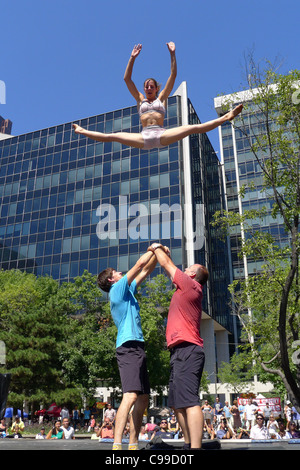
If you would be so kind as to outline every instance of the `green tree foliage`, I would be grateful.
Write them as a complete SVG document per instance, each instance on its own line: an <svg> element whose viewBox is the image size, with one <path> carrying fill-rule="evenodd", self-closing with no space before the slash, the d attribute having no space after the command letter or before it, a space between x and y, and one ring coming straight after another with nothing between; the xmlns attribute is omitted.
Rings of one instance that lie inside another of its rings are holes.
<svg viewBox="0 0 300 470"><path fill-rule="evenodd" d="M244 328L242 340L246 342L246 346L256 365L264 373L266 378L282 382L296 406L300 409L300 361L295 359L295 347L299 342L299 223L300 201L300 102L299 98L300 70L291 71L288 75L279 75L269 62L262 71L251 56L247 73L250 102L245 104L245 110L254 113L251 123L246 113L234 121L234 128L246 139L254 160L261 170L263 177L259 183L257 178L240 189L240 198L244 197L256 188L258 195L268 196L272 206L271 213L265 208L259 210L255 209L242 212L215 213L215 224L227 233L240 226L244 235L241 240L240 255L253 260L260 260L262 264L261 272L245 280L235 281L230 287L235 306L235 312L239 317ZM279 245L273 236L259 227L268 225L265 220L266 215L273 217L275 222L281 221L286 231L286 243Z"/></svg>
<svg viewBox="0 0 300 470"><path fill-rule="evenodd" d="M61 298L59 285L52 278L37 278L32 274L15 270L10 271L0 271L0 339L6 345L6 370L12 374L11 390L9 396L9 401L12 406L21 406L23 401L40 402L47 400L55 400L59 397L66 400L71 396L78 395L73 386L65 380L62 370L62 364L60 358L60 352L68 336L70 327L70 320L65 300Z"/></svg>
<svg viewBox="0 0 300 470"><path fill-rule="evenodd" d="M105 381L107 385L114 387L120 386L120 378L115 356L117 330L112 319L108 301L103 296L97 285L96 278L87 272L73 281L61 284L48 277L37 277L33 274L14 270L9 271L0 271L0 339L6 346L6 363L0 372L10 372L12 376L9 398L9 405L22 408L23 402L45 404L55 401L59 404L68 402L79 403L83 396L92 397L99 380ZM158 276L144 284L137 295L140 304L142 324L147 354L151 387L159 391L168 383L169 371L169 355L165 342L165 324L172 292L166 276Z"/></svg>

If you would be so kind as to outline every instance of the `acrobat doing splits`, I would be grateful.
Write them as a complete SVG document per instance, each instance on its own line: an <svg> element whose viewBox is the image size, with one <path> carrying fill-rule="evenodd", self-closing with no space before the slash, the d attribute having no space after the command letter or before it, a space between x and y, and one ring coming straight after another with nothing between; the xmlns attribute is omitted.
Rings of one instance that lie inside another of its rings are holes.
<svg viewBox="0 0 300 470"><path fill-rule="evenodd" d="M243 105L241 104L221 117L202 124L185 125L169 129L163 127L165 113L166 113L167 100L173 88L177 73L177 67L175 51L175 43L169 42L167 46L170 53L171 61L171 72L164 89L160 92L160 87L155 79L151 78L146 79L144 83L144 92L145 96L137 89L132 79L132 72L134 63L143 48L141 44L134 46L125 72L124 79L130 92L136 101L142 127L141 133L130 133L126 132L104 133L87 130L74 123L73 126L75 132L97 141L106 142L117 142L129 146L137 148L146 149L159 148L167 146L184 138L192 134L199 134L208 132L216 128L225 122L233 119L242 111Z"/></svg>

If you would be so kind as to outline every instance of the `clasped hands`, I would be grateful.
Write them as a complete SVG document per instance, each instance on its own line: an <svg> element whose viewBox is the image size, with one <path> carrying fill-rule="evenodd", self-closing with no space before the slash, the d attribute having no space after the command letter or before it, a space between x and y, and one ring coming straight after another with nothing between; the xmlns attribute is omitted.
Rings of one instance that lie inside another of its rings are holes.
<svg viewBox="0 0 300 470"><path fill-rule="evenodd" d="M166 246L161 245L163 244L157 243L153 243L152 245L148 247L147 251L152 251L154 253L157 248L161 248L169 257L170 255L170 249Z"/></svg>

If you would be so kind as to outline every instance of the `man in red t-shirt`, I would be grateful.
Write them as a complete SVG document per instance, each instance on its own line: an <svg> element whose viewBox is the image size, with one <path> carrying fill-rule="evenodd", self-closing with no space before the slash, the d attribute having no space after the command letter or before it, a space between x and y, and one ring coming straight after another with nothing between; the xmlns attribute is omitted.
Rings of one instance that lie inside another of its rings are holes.
<svg viewBox="0 0 300 470"><path fill-rule="evenodd" d="M203 427L203 416L198 392L205 359L203 348L203 341L200 335L200 328L202 308L202 289L208 278L208 271L204 266L197 264L191 266L183 272L175 266L170 257L168 248L164 247L160 244L154 243L149 247L155 254L158 261L176 286L176 290L173 295L170 304L166 332L167 345L171 355L171 370L169 386L169 398L168 405L175 410L176 415L184 434L185 448L201 448Z"/></svg>

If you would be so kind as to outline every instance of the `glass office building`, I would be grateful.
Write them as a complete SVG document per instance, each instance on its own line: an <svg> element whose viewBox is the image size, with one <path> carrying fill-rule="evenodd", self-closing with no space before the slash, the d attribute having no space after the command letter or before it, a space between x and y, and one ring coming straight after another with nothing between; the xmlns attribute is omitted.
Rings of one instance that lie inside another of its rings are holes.
<svg viewBox="0 0 300 470"><path fill-rule="evenodd" d="M271 233L279 246L285 246L288 240L288 236L284 228L283 222L279 215L275 220L271 214L273 203L273 195L263 191L263 173L250 147L249 139L240 129L236 128L229 123L226 123L219 128L219 137L223 175L226 198L226 206L229 211L235 211L243 214L245 210L254 209L258 210L265 208L267 213L263 220L257 220L250 222L255 230L260 230ZM233 279L240 279L246 278L260 271L263 260L239 257L241 239L244 235L241 227L236 227L235 233L231 234L230 238ZM264 127L258 118L259 111L251 101L251 93L255 93L254 89L250 94L249 90L231 95L215 98L215 108L218 114L222 114L222 103L229 102L232 97L238 102L248 102L247 110L243 109L243 120L247 126L247 131L250 136L258 136L264 133ZM240 189L245 186L245 194L241 198Z"/></svg>
<svg viewBox="0 0 300 470"><path fill-rule="evenodd" d="M125 273L146 250L151 242L158 241L170 247L173 262L181 269L198 262L208 267L210 275L203 302L204 317L202 335L210 338L211 371L215 371L216 352L219 346L222 360L228 359L228 342L224 348L224 340L232 330L231 318L228 310L227 287L229 280L228 246L216 238L209 224L214 211L223 207L224 199L219 161L206 135L196 135L162 149L145 150L130 148L117 143L96 142L74 133L71 122L17 136L3 136L0 140L0 265L2 269L21 269L42 276L49 275L61 282L70 280L87 270L94 275L109 266ZM118 131L141 132L136 105L76 121L82 128L109 133ZM165 121L166 128L200 121L187 96L187 87L184 81L169 100ZM162 272L158 265L152 276ZM197 230L201 233L197 239Z"/></svg>

